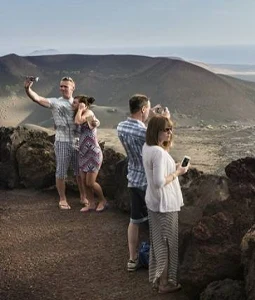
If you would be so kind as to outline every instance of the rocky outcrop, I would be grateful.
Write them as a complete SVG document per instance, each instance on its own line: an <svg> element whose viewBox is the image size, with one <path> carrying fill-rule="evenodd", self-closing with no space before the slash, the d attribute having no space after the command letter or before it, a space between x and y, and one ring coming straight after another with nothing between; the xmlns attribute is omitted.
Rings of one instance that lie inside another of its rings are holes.
<svg viewBox="0 0 255 300"><path fill-rule="evenodd" d="M15 139L14 133L14 129L1 127L0 130L0 180L1 186L3 186L9 188L14 188L18 183L18 171L16 167L15 166L16 152L15 154L17 146L20 144L20 141Z"/></svg>
<svg viewBox="0 0 255 300"><path fill-rule="evenodd" d="M103 151L103 157L104 157L103 161L98 177L98 181L103 188L106 197L107 197L112 200L113 200L117 197L115 195L118 188L118 182L117 182L115 177L116 171L118 167L118 162L124 159L124 155L120 153L116 152L112 149L104 146Z"/></svg>
<svg viewBox="0 0 255 300"><path fill-rule="evenodd" d="M115 197L114 198L116 207L125 212L129 212L130 210L130 196L129 191L127 187L128 183L127 178L127 171L128 159L126 158L118 162L116 166L116 171L114 179L116 183L117 188L115 193Z"/></svg>
<svg viewBox="0 0 255 300"><path fill-rule="evenodd" d="M200 295L200 300L246 300L244 285L243 281L238 281L229 279L225 279L225 280L213 282L208 285L204 292Z"/></svg>
<svg viewBox="0 0 255 300"><path fill-rule="evenodd" d="M254 171L253 167L255 160L254 158L245 158L239 161L235 161L231 163L226 167L228 179L218 178L219 188L221 185L224 191L222 194L220 187L217 195L205 204L199 205L200 209L202 209L201 218L191 225L189 235L186 232L185 241L182 245L181 253L183 255L180 268L180 279L186 291L191 299L197 299L199 295L206 287L210 282L220 280L227 278L236 279L244 279L243 268L241 262L241 253L240 244L243 237L247 230L254 224L255 219L255 204L253 191L255 187L255 181L250 180L246 183L242 175L248 174L247 178L252 178ZM192 191L190 184L190 189L186 193L187 198ZM208 191L209 195L211 190L216 186L212 184ZM227 182L228 190L224 188ZM245 184L245 193L242 189ZM235 187L240 186L240 191Z"/></svg>
<svg viewBox="0 0 255 300"><path fill-rule="evenodd" d="M192 227L190 236L186 240L186 248L182 250L184 253L183 261L180 267L180 280L191 299L196 299L200 293L210 282L226 278L231 278L235 279L242 278L242 274L240 245L240 241L242 237L241 233L237 231L236 223L238 223L237 216L228 212L228 205L226 210L220 211L220 210L211 215L203 215L201 219Z"/></svg>
<svg viewBox="0 0 255 300"><path fill-rule="evenodd" d="M44 144L47 148L46 152L49 150L52 157L52 153L49 149L51 137L46 132L35 130L29 130L23 127L11 128L0 127L0 185L6 188L14 188L20 186L24 186L45 187L37 182L38 180L48 182L49 180L41 179L45 176L49 178L53 168L46 169L44 164L48 163L41 158L44 151L40 152L40 145ZM34 170L40 170L40 168L45 170L46 174L41 171L40 178L38 174L35 185L31 182L35 174ZM29 155L33 153L33 156ZM47 157L49 156L45 153Z"/></svg>
<svg viewBox="0 0 255 300"><path fill-rule="evenodd" d="M195 169L190 169L187 173L179 178L182 189L183 196L185 205L182 208L179 214L179 245L180 261L182 261L187 244L191 238L192 227L196 225L201 218L202 218L205 207L211 203L215 203L225 201L229 196L227 179L221 176L217 176L208 174L204 174Z"/></svg>
<svg viewBox="0 0 255 300"><path fill-rule="evenodd" d="M232 162L225 168L226 175L230 178L229 190L232 197L240 201L244 201L246 199L250 199L255 198L255 159L251 157L245 157L247 158L242 158Z"/></svg>
<svg viewBox="0 0 255 300"><path fill-rule="evenodd" d="M54 149L52 143L42 138L37 138L32 140L29 140L20 145L16 152L16 160L18 168L19 178L19 183L23 186L27 188L31 187L36 188L41 188L53 186L55 183L55 158Z"/></svg>
<svg viewBox="0 0 255 300"><path fill-rule="evenodd" d="M254 300L255 298L255 225L253 225L253 226L245 235L242 240L241 246L242 252L242 261L244 268L245 287L247 296L247 300Z"/></svg>

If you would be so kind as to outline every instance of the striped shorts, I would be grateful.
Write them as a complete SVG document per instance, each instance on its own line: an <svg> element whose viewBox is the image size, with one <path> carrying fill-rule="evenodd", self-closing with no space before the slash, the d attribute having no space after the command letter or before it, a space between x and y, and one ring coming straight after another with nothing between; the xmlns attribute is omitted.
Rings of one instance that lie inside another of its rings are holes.
<svg viewBox="0 0 255 300"><path fill-rule="evenodd" d="M168 271L168 282L171 282L176 285L177 283L178 259L178 212L169 212L165 213L155 212L148 210L149 223L150 235L150 244L149 267L149 280L153 285L157 286L158 281L164 270L167 265Z"/></svg>
<svg viewBox="0 0 255 300"><path fill-rule="evenodd" d="M56 178L60 179L64 179L67 177L67 173L70 166L74 172L75 176L79 174L78 156L79 152L72 147L72 143L70 142L65 142L55 141L54 147L56 159Z"/></svg>

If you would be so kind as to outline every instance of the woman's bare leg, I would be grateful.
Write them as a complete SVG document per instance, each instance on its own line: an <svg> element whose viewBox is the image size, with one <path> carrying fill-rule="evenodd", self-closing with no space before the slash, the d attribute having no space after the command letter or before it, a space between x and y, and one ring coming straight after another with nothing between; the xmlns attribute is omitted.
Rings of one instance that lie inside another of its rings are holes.
<svg viewBox="0 0 255 300"><path fill-rule="evenodd" d="M87 203L88 205L88 201L86 197L86 192L85 181L85 177L83 172L79 172L81 173L77 176L76 175L77 184L79 189L80 195L80 202L81 204L86 206Z"/></svg>
<svg viewBox="0 0 255 300"><path fill-rule="evenodd" d="M84 187L86 191L86 201L85 205L81 210L82 212L86 212L92 209L95 209L96 207L96 205L94 197L94 192L92 188L88 186L87 187L86 181L87 183L87 177L89 173L84 173L84 171L82 176Z"/></svg>
<svg viewBox="0 0 255 300"><path fill-rule="evenodd" d="M90 172L92 173L87 173L86 178L86 186L92 189L98 198L98 200L99 202L96 210L99 211L103 209L104 209L105 205L107 202L104 196L101 186L96 182L96 177L97 179L98 172Z"/></svg>

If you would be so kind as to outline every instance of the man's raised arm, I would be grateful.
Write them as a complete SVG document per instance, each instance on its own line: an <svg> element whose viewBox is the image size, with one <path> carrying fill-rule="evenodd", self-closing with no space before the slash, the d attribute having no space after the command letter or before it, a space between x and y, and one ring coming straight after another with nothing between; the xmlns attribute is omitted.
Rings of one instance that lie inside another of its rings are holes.
<svg viewBox="0 0 255 300"><path fill-rule="evenodd" d="M27 96L33 101L37 103L42 106L47 107L51 106L50 105L49 100L39 95L31 89L31 87L33 84L33 82L28 79L28 80L25 81L24 86Z"/></svg>

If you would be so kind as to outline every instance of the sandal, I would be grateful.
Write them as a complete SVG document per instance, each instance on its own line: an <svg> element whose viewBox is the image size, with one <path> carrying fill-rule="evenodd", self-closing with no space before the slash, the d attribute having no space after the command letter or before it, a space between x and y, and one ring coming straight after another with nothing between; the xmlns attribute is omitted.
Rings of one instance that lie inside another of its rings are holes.
<svg viewBox="0 0 255 300"><path fill-rule="evenodd" d="M89 205L89 203L86 197L84 200L80 200L80 204L85 206Z"/></svg>
<svg viewBox="0 0 255 300"><path fill-rule="evenodd" d="M96 212L99 213L100 213L108 209L109 208L109 204L106 202L103 206L103 207L99 209L97 207Z"/></svg>
<svg viewBox="0 0 255 300"><path fill-rule="evenodd" d="M80 212L87 213L85 212L95 211L96 208L94 207L95 208L91 208L89 203L85 202L87 203L84 203L84 207L80 209Z"/></svg>
<svg viewBox="0 0 255 300"><path fill-rule="evenodd" d="M59 202L59 209L66 210L72 209L71 208L68 203L63 203Z"/></svg>
<svg viewBox="0 0 255 300"><path fill-rule="evenodd" d="M171 283L169 283L165 285L159 285L158 289L158 293L162 294L175 292L181 289L181 285L179 284L175 285Z"/></svg>

